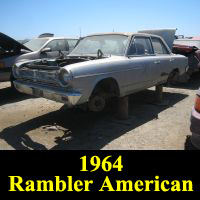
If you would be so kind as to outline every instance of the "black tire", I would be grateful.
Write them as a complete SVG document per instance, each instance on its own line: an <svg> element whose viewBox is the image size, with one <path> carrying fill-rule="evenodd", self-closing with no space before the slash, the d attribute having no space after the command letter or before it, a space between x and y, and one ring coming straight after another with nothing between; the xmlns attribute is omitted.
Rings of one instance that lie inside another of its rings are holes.
<svg viewBox="0 0 200 200"><path fill-rule="evenodd" d="M93 94L90 99L88 103L88 110L94 112L101 112L105 109L106 105L106 97L105 93L99 92L94 94Z"/></svg>
<svg viewBox="0 0 200 200"><path fill-rule="evenodd" d="M105 110L107 110L109 103L110 99L112 102L112 99L119 96L119 90L118 85L116 81L112 79L105 79L97 84L89 100L88 105L88 110L90 111L97 112L101 112Z"/></svg>
<svg viewBox="0 0 200 200"><path fill-rule="evenodd" d="M170 85L168 86L176 84L178 79L179 73L179 72L175 70L176 71L172 71L169 75L167 82L167 85Z"/></svg>

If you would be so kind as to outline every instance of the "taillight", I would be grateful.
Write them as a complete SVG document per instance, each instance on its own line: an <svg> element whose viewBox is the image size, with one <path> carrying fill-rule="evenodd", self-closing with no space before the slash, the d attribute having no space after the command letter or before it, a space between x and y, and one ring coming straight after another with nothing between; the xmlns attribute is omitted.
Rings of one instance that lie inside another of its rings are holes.
<svg viewBox="0 0 200 200"><path fill-rule="evenodd" d="M195 107L196 111L200 112L200 96L197 95L196 102L195 103Z"/></svg>

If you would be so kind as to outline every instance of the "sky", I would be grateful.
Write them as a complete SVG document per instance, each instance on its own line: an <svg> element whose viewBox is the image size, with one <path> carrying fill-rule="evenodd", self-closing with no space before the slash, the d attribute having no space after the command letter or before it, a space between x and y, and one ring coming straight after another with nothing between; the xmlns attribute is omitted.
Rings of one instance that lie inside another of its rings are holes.
<svg viewBox="0 0 200 200"><path fill-rule="evenodd" d="M190 36L200 35L200 0L0 0L0 31L16 39L34 38L43 33L53 33L57 36L83 36L94 33L109 32L137 32L138 30L164 28L178 28L177 34L181 35Z"/></svg>

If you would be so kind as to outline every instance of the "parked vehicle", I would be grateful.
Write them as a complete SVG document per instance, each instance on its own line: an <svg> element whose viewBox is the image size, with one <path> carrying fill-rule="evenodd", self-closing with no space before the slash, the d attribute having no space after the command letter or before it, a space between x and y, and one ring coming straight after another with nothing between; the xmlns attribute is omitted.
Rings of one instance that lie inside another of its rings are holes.
<svg viewBox="0 0 200 200"><path fill-rule="evenodd" d="M173 53L178 54L184 55L184 56L188 57L188 65L189 67L187 73L189 77L194 73L200 71L200 39L195 38L187 39L189 38L185 38L183 39L178 39L174 41L173 52Z"/></svg>
<svg viewBox="0 0 200 200"><path fill-rule="evenodd" d="M27 48L27 47L23 45L6 35L2 33L0 33L0 82L10 80L11 68L15 61L18 57L31 51Z"/></svg>
<svg viewBox="0 0 200 200"><path fill-rule="evenodd" d="M200 150L200 88L199 91L198 91L195 103L195 106L193 107L191 119L191 130L192 134L191 141L192 143L196 148Z"/></svg>
<svg viewBox="0 0 200 200"><path fill-rule="evenodd" d="M13 68L13 74L17 80L13 82L18 91L36 96L42 97L66 104L69 108L85 104L88 105L89 110L97 112L102 111L106 104L107 100L113 97L123 97L148 88L165 83L176 73L183 74L186 70L188 61L186 57L181 55L173 55L167 44L161 37L154 35L142 33L107 33L90 35L81 39L75 48L66 58L53 60L43 59L33 61L19 62Z"/></svg>
<svg viewBox="0 0 200 200"><path fill-rule="evenodd" d="M75 46L78 40L78 39L73 38L55 37L40 37L29 41L24 44L22 44L6 35L2 33L0 33L0 82L12 80L10 81L13 81L13 77L11 73L13 64L21 60L30 60L44 58L56 58L60 56L60 54L65 55L69 54Z"/></svg>

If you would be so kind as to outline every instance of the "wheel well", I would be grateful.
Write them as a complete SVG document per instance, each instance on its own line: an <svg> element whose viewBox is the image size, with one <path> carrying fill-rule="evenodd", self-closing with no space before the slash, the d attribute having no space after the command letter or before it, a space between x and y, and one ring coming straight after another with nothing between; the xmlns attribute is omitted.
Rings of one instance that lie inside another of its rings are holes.
<svg viewBox="0 0 200 200"><path fill-rule="evenodd" d="M167 82L168 84L172 84L177 81L178 78L177 77L179 76L180 72L178 68L174 69L170 72L170 73L168 77Z"/></svg>
<svg viewBox="0 0 200 200"><path fill-rule="evenodd" d="M108 78L104 79L98 82L95 87L92 93L93 96L97 91L102 90L105 92L110 94L114 96L120 96L120 91L119 86L116 80L112 78Z"/></svg>

